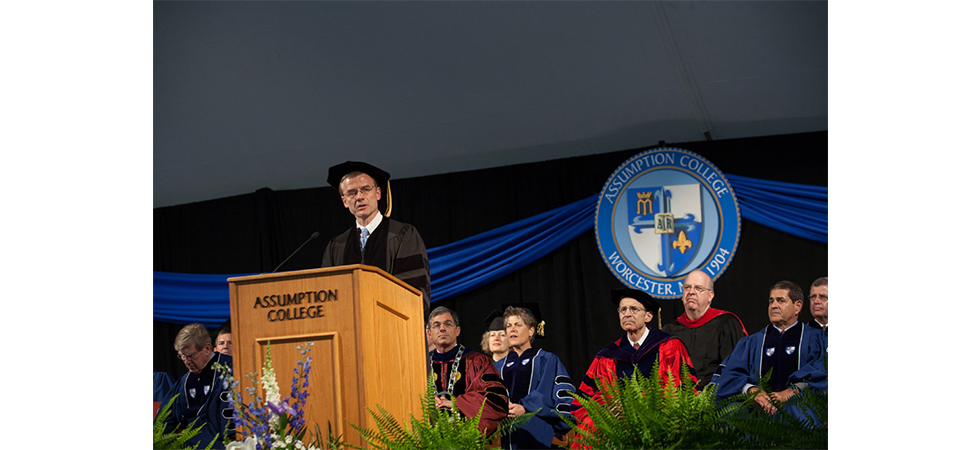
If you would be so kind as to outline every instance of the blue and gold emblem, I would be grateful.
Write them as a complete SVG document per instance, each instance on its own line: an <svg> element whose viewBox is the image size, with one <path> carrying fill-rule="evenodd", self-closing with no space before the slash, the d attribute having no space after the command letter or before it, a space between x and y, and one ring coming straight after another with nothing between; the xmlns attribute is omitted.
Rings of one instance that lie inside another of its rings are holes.
<svg viewBox="0 0 980 450"><path fill-rule="evenodd" d="M723 174L712 164L693 152L676 148L654 148L633 156L619 167L606 182L598 201L595 227L598 246L608 267L624 284L649 293L657 298L680 298L684 276L699 268L714 279L718 278L734 256L740 233L740 215L736 198Z"/></svg>

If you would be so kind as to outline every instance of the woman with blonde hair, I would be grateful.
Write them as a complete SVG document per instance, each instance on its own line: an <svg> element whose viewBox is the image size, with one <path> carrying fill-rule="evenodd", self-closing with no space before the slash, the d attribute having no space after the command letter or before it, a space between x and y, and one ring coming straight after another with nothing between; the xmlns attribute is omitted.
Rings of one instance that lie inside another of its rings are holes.
<svg viewBox="0 0 980 450"><path fill-rule="evenodd" d="M510 345L508 341L504 327L504 317L498 316L493 318L489 325L488 329L483 335L481 342L481 347L484 353L490 356L495 363L500 360L505 358L510 351ZM499 314L499 310L494 311Z"/></svg>

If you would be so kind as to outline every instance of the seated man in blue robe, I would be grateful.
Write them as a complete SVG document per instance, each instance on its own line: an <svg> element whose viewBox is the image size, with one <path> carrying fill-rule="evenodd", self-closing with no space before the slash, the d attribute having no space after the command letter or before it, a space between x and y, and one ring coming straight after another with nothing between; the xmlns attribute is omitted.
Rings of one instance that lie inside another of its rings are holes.
<svg viewBox="0 0 980 450"><path fill-rule="evenodd" d="M201 324L195 323L186 326L179 331L175 339L174 348L188 370L173 386L165 398L164 404L172 398L177 397L172 407L172 414L164 420L165 432L171 432L183 430L193 423L195 427L203 425L199 433L186 443L190 446L204 447L214 440L213 449L224 449L224 438L235 430L230 424L233 411L228 388L224 387L224 379L219 372L214 369L213 364L218 363L232 367L232 357L221 353L213 352L209 331Z"/></svg>
<svg viewBox="0 0 980 450"><path fill-rule="evenodd" d="M770 288L768 316L771 323L762 330L740 340L732 353L720 365L713 378L713 383L717 384L717 399L722 400L737 394L756 392L755 402L765 413L774 414L777 410L770 399L776 399L781 404L786 402L794 395L805 389L827 390L827 371L824 363L827 347L826 333L797 321L803 306L803 291L797 284L790 281L780 281ZM759 377L771 371L771 376L768 382L769 393L760 389Z"/></svg>

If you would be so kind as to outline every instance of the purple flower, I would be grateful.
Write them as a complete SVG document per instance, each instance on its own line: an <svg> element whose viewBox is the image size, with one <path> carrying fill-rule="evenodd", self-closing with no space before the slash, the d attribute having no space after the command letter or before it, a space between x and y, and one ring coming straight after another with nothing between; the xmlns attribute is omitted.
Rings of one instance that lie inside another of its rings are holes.
<svg viewBox="0 0 980 450"><path fill-rule="evenodd" d="M294 415L295 413L289 406L287 402L283 401L278 403L270 402L268 405L269 410L274 414L281 417L284 413L292 411Z"/></svg>

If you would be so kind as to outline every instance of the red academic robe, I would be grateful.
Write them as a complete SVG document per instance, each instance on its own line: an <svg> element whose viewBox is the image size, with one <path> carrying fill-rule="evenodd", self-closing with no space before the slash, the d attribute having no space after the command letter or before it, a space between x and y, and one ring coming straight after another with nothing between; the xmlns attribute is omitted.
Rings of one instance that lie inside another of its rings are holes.
<svg viewBox="0 0 980 450"><path fill-rule="evenodd" d="M672 375L674 387L681 385L680 368L682 363L691 368L691 361L683 342L674 336L657 329L649 329L649 334L639 349L633 349L625 333L621 338L604 348L597 354L583 378L578 391L578 395L585 396L601 401L601 395L599 391L600 381L608 384L618 379L631 376L635 365L646 377L650 377L654 363L659 363L659 377L665 384ZM572 413L581 428L585 430L594 430L593 423L586 410L577 399L572 402ZM586 448L574 442L570 448L575 449ZM692 375L689 380L696 383L697 379Z"/></svg>

